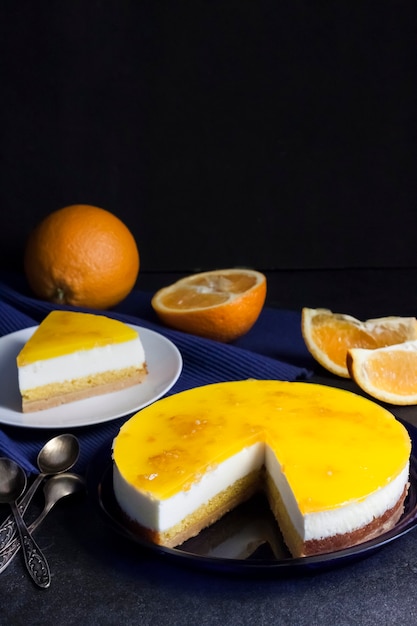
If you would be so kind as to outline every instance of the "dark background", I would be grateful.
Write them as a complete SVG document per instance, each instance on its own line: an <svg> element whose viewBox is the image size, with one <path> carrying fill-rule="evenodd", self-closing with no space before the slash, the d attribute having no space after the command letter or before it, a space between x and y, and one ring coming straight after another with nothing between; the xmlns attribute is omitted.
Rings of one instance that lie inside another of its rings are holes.
<svg viewBox="0 0 417 626"><path fill-rule="evenodd" d="M140 249L142 271L188 271L245 265L263 270L317 268L396 268L417 266L416 153L416 114L417 6L415 2L226 1L222 2L94 1L71 0L60 2L17 0L0 3L1 123L0 212L0 257L2 268L19 268L27 234L40 219L53 210L72 203L92 203L116 213L131 228Z"/></svg>

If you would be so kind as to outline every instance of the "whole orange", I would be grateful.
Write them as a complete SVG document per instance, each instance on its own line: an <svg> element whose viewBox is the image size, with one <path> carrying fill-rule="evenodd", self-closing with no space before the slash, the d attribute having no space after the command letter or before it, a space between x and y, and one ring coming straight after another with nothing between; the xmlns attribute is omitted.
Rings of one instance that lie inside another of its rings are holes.
<svg viewBox="0 0 417 626"><path fill-rule="evenodd" d="M57 304L65 304L100 309L107 309L122 301L131 291L136 281L139 270L139 254L135 239L125 224L111 212L94 206L77 204L54 211L41 221L29 236L25 250L24 261L25 273L30 286L36 295L41 298Z"/></svg>

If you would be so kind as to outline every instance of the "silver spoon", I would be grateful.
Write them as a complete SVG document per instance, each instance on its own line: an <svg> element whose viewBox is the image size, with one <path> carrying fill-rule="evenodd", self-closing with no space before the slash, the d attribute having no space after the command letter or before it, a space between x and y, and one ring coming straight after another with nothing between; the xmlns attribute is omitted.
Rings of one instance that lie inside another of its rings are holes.
<svg viewBox="0 0 417 626"><path fill-rule="evenodd" d="M79 455L79 443L77 438L71 434L61 434L48 441L42 448L38 454L37 459L38 467L40 471L25 494L18 502L19 512L23 515L44 478L49 475L61 473L70 469L77 462ZM15 535L17 530L14 518L11 514L4 520L0 526L0 552L8 545Z"/></svg>
<svg viewBox="0 0 417 626"><path fill-rule="evenodd" d="M44 489L44 495L45 503L42 511L35 521L32 522L28 528L29 532L33 533L43 521L55 504L61 499L67 496L78 493L85 490L85 482L82 476L72 473L63 473L52 477L45 482ZM20 542L18 538L14 538L12 542L0 553L0 573L5 570L19 550L21 546Z"/></svg>
<svg viewBox="0 0 417 626"><path fill-rule="evenodd" d="M16 502L18 498L22 495L26 487L27 479L23 468L9 458L0 457L0 503L9 503L13 513L18 530L26 567L32 579L39 587L46 588L50 586L50 573L48 564L42 552L30 534L24 522Z"/></svg>

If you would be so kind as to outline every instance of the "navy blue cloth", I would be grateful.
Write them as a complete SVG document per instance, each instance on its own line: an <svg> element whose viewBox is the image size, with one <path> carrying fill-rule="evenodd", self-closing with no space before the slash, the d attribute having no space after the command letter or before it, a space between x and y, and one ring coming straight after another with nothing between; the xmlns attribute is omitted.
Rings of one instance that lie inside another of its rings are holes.
<svg viewBox="0 0 417 626"><path fill-rule="evenodd" d="M151 294L135 290L122 304L110 311L103 311L107 316L156 331L173 342L181 353L183 360L183 369L179 379L167 395L205 384L250 378L286 380L290 381L306 379L311 375L313 364L302 339L300 313L264 308L255 326L243 337L232 344L224 344L166 328L159 323L150 305ZM39 324L50 311L57 308L98 313L87 309L58 306L33 298L22 283L12 284L0 281L0 336ZM22 428L1 423L1 397L0 400L0 455L10 457L18 462L30 473L37 471L36 458L38 451L47 440L61 431L54 429ZM120 427L131 415L127 415L122 418L96 425L64 430L74 433L78 437L81 449L79 461L75 467L76 471L85 472L89 462L101 446L111 440L117 433Z"/></svg>

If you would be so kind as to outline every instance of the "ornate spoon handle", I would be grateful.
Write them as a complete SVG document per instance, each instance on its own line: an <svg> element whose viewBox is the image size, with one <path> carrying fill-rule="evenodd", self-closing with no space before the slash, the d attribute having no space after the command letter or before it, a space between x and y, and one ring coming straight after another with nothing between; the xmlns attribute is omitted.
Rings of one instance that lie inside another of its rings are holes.
<svg viewBox="0 0 417 626"><path fill-rule="evenodd" d="M5 549L15 536L17 531L16 523L13 515L11 513L2 523L0 526L0 553ZM23 516L27 508L41 483L44 477L44 474L38 474L26 492L22 497L17 504L20 514Z"/></svg>
<svg viewBox="0 0 417 626"><path fill-rule="evenodd" d="M14 537L10 542L0 553L0 574L4 571L13 559L18 552L21 547L20 541L18 537ZM53 506L50 505L45 507L35 521L31 523L28 529L30 533L33 533L43 521Z"/></svg>
<svg viewBox="0 0 417 626"><path fill-rule="evenodd" d="M45 588L49 587L51 580L49 567L45 557L37 544L30 534L24 522L17 505L13 501L10 504L17 526L19 532L20 540L23 551L26 567L33 581L40 587Z"/></svg>
<svg viewBox="0 0 417 626"><path fill-rule="evenodd" d="M21 546L19 539L15 537L3 550L0 555L0 573L4 571L13 559L19 550Z"/></svg>

